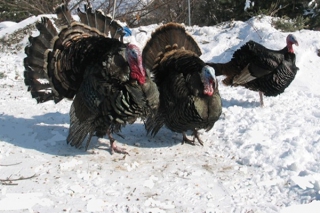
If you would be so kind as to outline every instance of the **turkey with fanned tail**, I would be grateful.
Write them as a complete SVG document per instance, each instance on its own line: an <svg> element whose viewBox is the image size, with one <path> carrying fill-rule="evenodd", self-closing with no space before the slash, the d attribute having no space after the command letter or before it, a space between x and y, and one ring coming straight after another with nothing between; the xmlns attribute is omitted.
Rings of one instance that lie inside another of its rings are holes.
<svg viewBox="0 0 320 213"><path fill-rule="evenodd" d="M116 21L104 15L100 10L93 12L90 5L84 12L79 11L80 22L74 20L71 15L66 4L61 4L55 10L58 18L57 23L61 30L57 31L53 23L47 18L43 17L36 26L40 33L39 36L29 38L30 44L24 49L27 56L24 60L25 72L25 83L33 97L40 103L52 100L57 103L64 98L73 100L70 111L70 127L67 142L79 148L87 137L85 148L87 149L93 134L102 137L107 134L109 136L111 152L128 153L123 149L116 146L112 133L118 133L124 125L134 123L137 118L145 118L149 112L158 107L159 95L156 84L150 78L150 73L143 67L141 51L135 44L125 44L121 41L123 36L122 27Z"/></svg>
<svg viewBox="0 0 320 213"><path fill-rule="evenodd" d="M199 57L201 54L200 48L195 41L186 31L182 25L174 23L169 23L159 27L153 32L150 39L145 46L142 54L144 63L147 69L150 69L154 76L154 80L158 87L160 95L160 101L158 110L154 113L149 115L145 124L148 133L152 135L156 135L160 129L164 125L172 131L182 133L183 137L182 143L195 144L195 138L202 145L204 144L199 135L198 130L202 129L209 130L213 127L215 122L219 119L222 111L221 100L218 89L218 85L214 69L203 62ZM187 138L186 133L189 130L193 131L193 139Z"/></svg>
<svg viewBox="0 0 320 213"><path fill-rule="evenodd" d="M263 106L263 95L268 96L276 96L284 92L284 91L291 83L294 79L299 68L295 65L296 59L292 44L299 45L295 35L289 34L286 39L287 44L282 50L271 50L258 43L253 41L249 41L234 53L230 62L224 63L217 63L209 62L207 64L213 67L216 71L216 76L223 75L227 77L222 82L228 86L243 86L251 90L259 92L260 100L260 105Z"/></svg>

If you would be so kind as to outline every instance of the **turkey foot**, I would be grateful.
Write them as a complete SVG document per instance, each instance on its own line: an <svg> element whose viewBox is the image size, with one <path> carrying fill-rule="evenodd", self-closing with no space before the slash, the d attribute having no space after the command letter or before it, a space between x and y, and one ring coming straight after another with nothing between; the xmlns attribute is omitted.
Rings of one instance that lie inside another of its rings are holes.
<svg viewBox="0 0 320 213"><path fill-rule="evenodd" d="M112 136L110 131L107 131L107 132L109 138L110 144L111 154L117 153L121 154L125 154L129 155L129 153L123 148L117 147L115 140Z"/></svg>
<svg viewBox="0 0 320 213"><path fill-rule="evenodd" d="M193 139L195 142L195 137L197 139L201 146L202 144L202 147L204 143L203 142L200 138L200 136L197 130L195 130L193 131L194 139Z"/></svg>
<svg viewBox="0 0 320 213"><path fill-rule="evenodd" d="M118 147L117 146L115 142L116 141L111 141L113 142L109 141L111 142L111 154L112 154L116 153L129 155L129 153L125 150L127 149Z"/></svg>
<svg viewBox="0 0 320 213"><path fill-rule="evenodd" d="M195 145L195 140L194 139L192 140L188 139L185 133L183 131L182 135L183 133L183 137L182 144L186 143L191 145Z"/></svg>

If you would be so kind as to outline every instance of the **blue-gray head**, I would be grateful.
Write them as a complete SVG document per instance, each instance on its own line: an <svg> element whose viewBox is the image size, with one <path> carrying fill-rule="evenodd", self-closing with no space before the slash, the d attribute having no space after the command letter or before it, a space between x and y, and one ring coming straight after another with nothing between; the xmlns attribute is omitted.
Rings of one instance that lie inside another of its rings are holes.
<svg viewBox="0 0 320 213"><path fill-rule="evenodd" d="M211 96L214 94L218 87L218 83L215 74L215 70L210 66L207 65L203 67L201 71L201 80L203 84L204 88L204 89L203 93L206 95Z"/></svg>
<svg viewBox="0 0 320 213"><path fill-rule="evenodd" d="M288 51L292 53L294 53L294 51L292 45L294 44L298 46L299 46L299 44L296 38L293 34L289 34L286 39Z"/></svg>

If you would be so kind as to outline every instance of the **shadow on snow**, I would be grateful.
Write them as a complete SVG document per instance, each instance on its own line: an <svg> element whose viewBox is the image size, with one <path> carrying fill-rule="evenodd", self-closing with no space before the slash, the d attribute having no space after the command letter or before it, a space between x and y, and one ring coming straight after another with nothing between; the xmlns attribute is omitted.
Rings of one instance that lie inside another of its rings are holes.
<svg viewBox="0 0 320 213"><path fill-rule="evenodd" d="M83 147L79 149L72 147L65 142L69 131L69 115L56 112L54 113L49 113L39 116L34 116L31 118L21 118L8 115L0 115L0 141L6 142L27 149L33 149L41 152L59 156L80 155L88 154ZM119 145L126 144L133 147L137 145L142 148L158 148L172 146L180 143L180 139L173 139L172 135L176 134L165 128L162 128L154 138L147 134L142 121L123 127L119 134L114 133L113 136L115 138ZM109 140L107 136L103 138L99 139L93 135L88 150L93 148L106 149L109 153ZM83 143L83 146L86 142L86 138Z"/></svg>

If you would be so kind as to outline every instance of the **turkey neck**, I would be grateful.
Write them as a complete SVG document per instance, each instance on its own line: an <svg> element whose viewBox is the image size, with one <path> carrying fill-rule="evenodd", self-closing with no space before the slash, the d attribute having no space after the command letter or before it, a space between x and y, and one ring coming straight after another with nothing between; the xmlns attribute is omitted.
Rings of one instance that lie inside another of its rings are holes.
<svg viewBox="0 0 320 213"><path fill-rule="evenodd" d="M294 53L294 52L292 44L288 44L287 49L288 47L288 52L290 53Z"/></svg>

